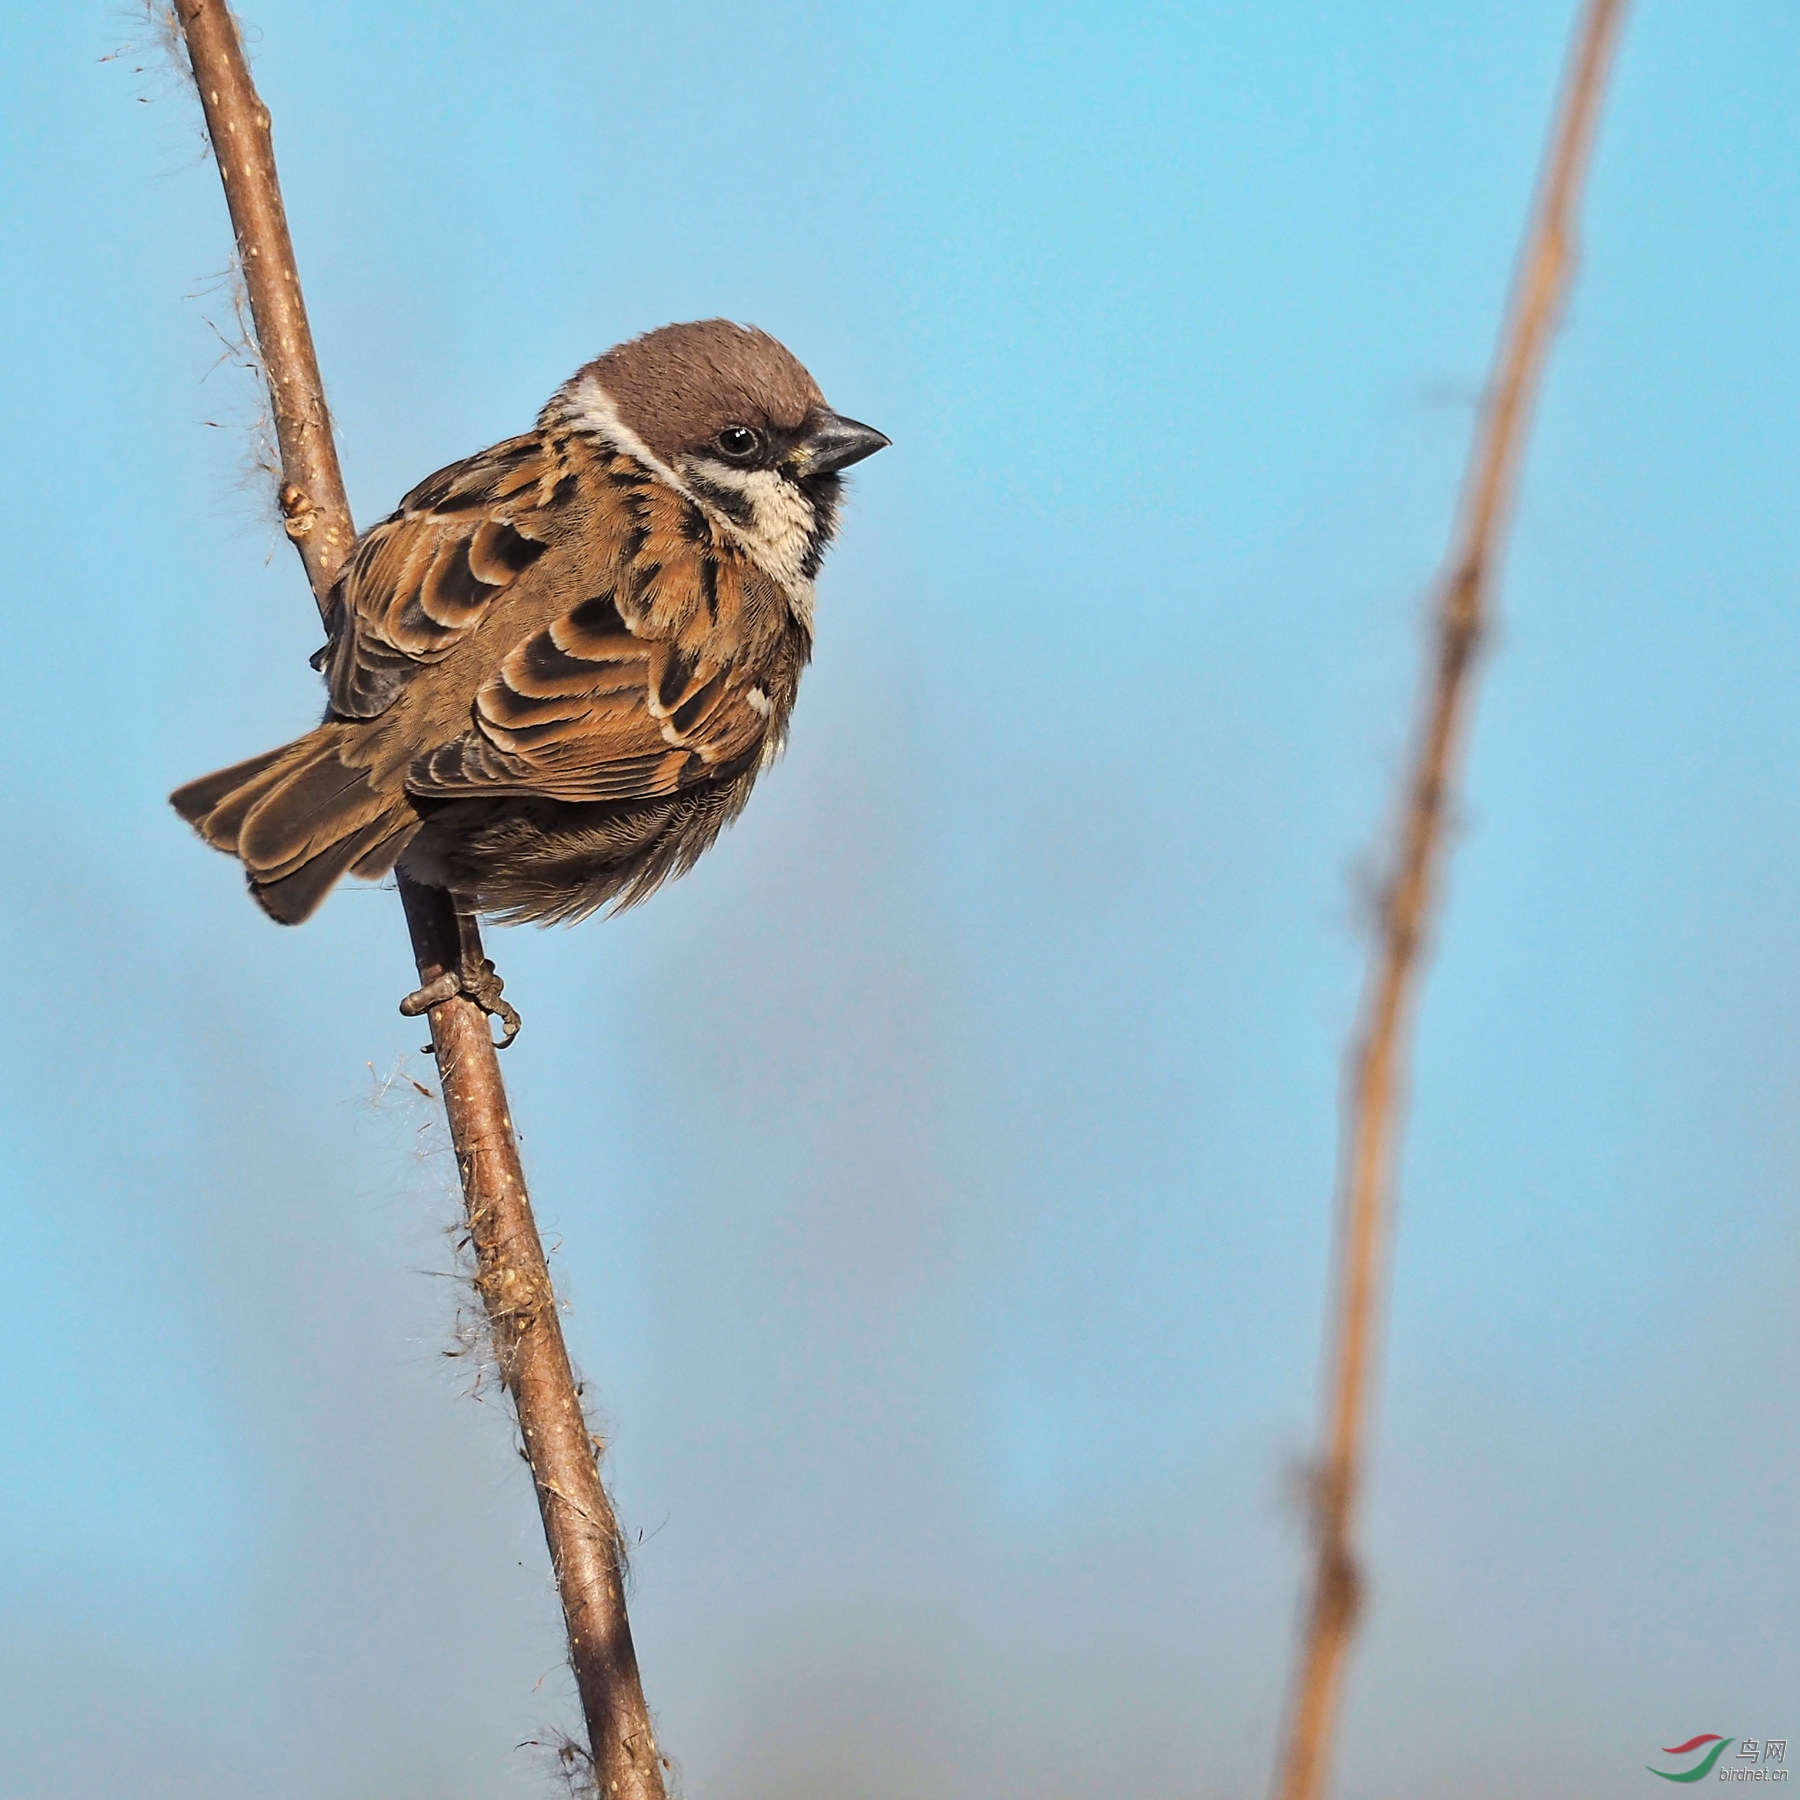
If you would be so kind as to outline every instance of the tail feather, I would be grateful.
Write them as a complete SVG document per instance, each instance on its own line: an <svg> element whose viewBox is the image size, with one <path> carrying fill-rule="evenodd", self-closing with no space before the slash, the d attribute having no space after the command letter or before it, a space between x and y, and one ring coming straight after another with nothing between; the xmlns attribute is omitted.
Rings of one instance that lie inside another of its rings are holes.
<svg viewBox="0 0 1800 1800"><path fill-rule="evenodd" d="M351 873L363 880L378 880L391 873L398 859L418 830L420 822L416 817L408 817L405 822L392 830L361 855L351 866Z"/></svg>
<svg viewBox="0 0 1800 1800"><path fill-rule="evenodd" d="M297 746L288 745L215 772L178 788L169 798L174 809L210 843L233 854L245 811L285 772L281 766Z"/></svg>
<svg viewBox="0 0 1800 1800"><path fill-rule="evenodd" d="M367 768L346 765L333 744L322 753L297 761L275 784L265 784L244 815L237 834L236 853L259 880L274 881L294 871L344 840L345 835L378 819L388 801L370 783Z"/></svg>
<svg viewBox="0 0 1800 1800"><path fill-rule="evenodd" d="M343 839L328 844L287 873L268 880L253 874L249 884L253 898L271 918L282 924L298 924L311 915L340 877L393 835L388 821L377 818Z"/></svg>
<svg viewBox="0 0 1800 1800"><path fill-rule="evenodd" d="M253 897L279 923L299 923L311 914L347 870L373 879L387 873L421 822L405 793L384 793L371 782L368 769L347 755L362 728L330 723L291 744L190 783L171 795L172 805L208 842L243 861Z"/></svg>

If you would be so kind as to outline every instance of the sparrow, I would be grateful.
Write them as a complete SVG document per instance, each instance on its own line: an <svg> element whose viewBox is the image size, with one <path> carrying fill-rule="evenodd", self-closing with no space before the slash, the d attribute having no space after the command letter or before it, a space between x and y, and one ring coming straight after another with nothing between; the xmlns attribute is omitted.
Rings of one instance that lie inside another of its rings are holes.
<svg viewBox="0 0 1800 1800"><path fill-rule="evenodd" d="M661 327L613 348L579 370L545 405L534 428L430 475L355 543L327 599L327 643L313 659L329 689L324 721L304 738L179 787L170 802L207 842L242 861L252 897L278 923L305 921L344 873L377 880L392 872L449 890L461 916L550 923L633 905L690 868L744 808L757 776L779 756L812 642L815 580L838 519L843 471L891 442L882 432L833 412L802 363L767 332L718 319ZM483 971L464 969L460 989L482 1001Z"/></svg>

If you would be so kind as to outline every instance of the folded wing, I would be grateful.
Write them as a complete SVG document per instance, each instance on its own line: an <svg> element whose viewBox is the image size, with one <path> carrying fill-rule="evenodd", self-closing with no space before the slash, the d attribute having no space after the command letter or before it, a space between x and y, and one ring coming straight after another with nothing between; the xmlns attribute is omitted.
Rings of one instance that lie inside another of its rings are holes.
<svg viewBox="0 0 1800 1800"><path fill-rule="evenodd" d="M787 712L808 645L781 592L696 505L624 457L608 464L603 502L617 517L596 522L595 538L619 548L591 594L514 646L476 696L469 731L416 760L407 774L407 789L421 798L513 794L580 802L669 796L755 767Z"/></svg>
<svg viewBox="0 0 1800 1800"><path fill-rule="evenodd" d="M436 473L409 493L394 514L363 535L335 584L329 618L331 640L315 661L327 675L332 713L342 719L369 719L384 713L418 670L442 660L492 613L496 601L549 547L557 510L572 497L575 481L541 433L514 438Z"/></svg>

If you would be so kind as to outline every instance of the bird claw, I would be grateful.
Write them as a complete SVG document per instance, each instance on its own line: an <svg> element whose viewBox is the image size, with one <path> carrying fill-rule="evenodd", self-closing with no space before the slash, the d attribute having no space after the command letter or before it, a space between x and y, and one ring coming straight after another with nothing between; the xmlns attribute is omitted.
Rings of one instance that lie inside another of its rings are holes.
<svg viewBox="0 0 1800 1800"><path fill-rule="evenodd" d="M491 959L471 960L458 970L445 971L401 1000L399 1009L403 1016L418 1017L444 1001L460 996L468 999L486 1015L500 1019L503 1034L494 1047L499 1050L509 1047L519 1034L522 1022L519 1012L502 998L503 984Z"/></svg>
<svg viewBox="0 0 1800 1800"><path fill-rule="evenodd" d="M462 979L456 972L445 972L412 992L399 1002L399 1010L403 1016L416 1017L427 1013L432 1007L462 993Z"/></svg>
<svg viewBox="0 0 1800 1800"><path fill-rule="evenodd" d="M461 992L490 1017L497 1017L501 1022L502 1036L495 1046L497 1050L509 1047L518 1035L522 1025L520 1013L502 998L503 982L497 973L492 959L482 958L478 965L464 970L461 977Z"/></svg>

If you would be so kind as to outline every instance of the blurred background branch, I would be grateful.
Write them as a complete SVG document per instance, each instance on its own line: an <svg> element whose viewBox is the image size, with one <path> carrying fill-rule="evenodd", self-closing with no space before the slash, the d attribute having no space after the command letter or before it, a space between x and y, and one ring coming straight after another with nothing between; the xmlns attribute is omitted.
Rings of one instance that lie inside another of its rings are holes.
<svg viewBox="0 0 1800 1800"><path fill-rule="evenodd" d="M1407 1039L1441 872L1459 752L1466 733L1475 659L1488 623L1490 600L1530 413L1573 258L1574 225L1595 124L1624 8L1622 0L1588 0L1578 26L1567 77L1466 477L1457 530L1440 584L1422 725L1402 791L1399 827L1381 903L1363 1012L1349 1060L1343 1133L1335 1305L1323 1448L1312 1472L1310 1496L1315 1557L1310 1601L1294 1684L1279 1791L1282 1800L1315 1800L1324 1792L1346 1656L1356 1625L1363 1584L1353 1532L1367 1458L1372 1377L1387 1250L1394 1159L1401 1128Z"/></svg>

